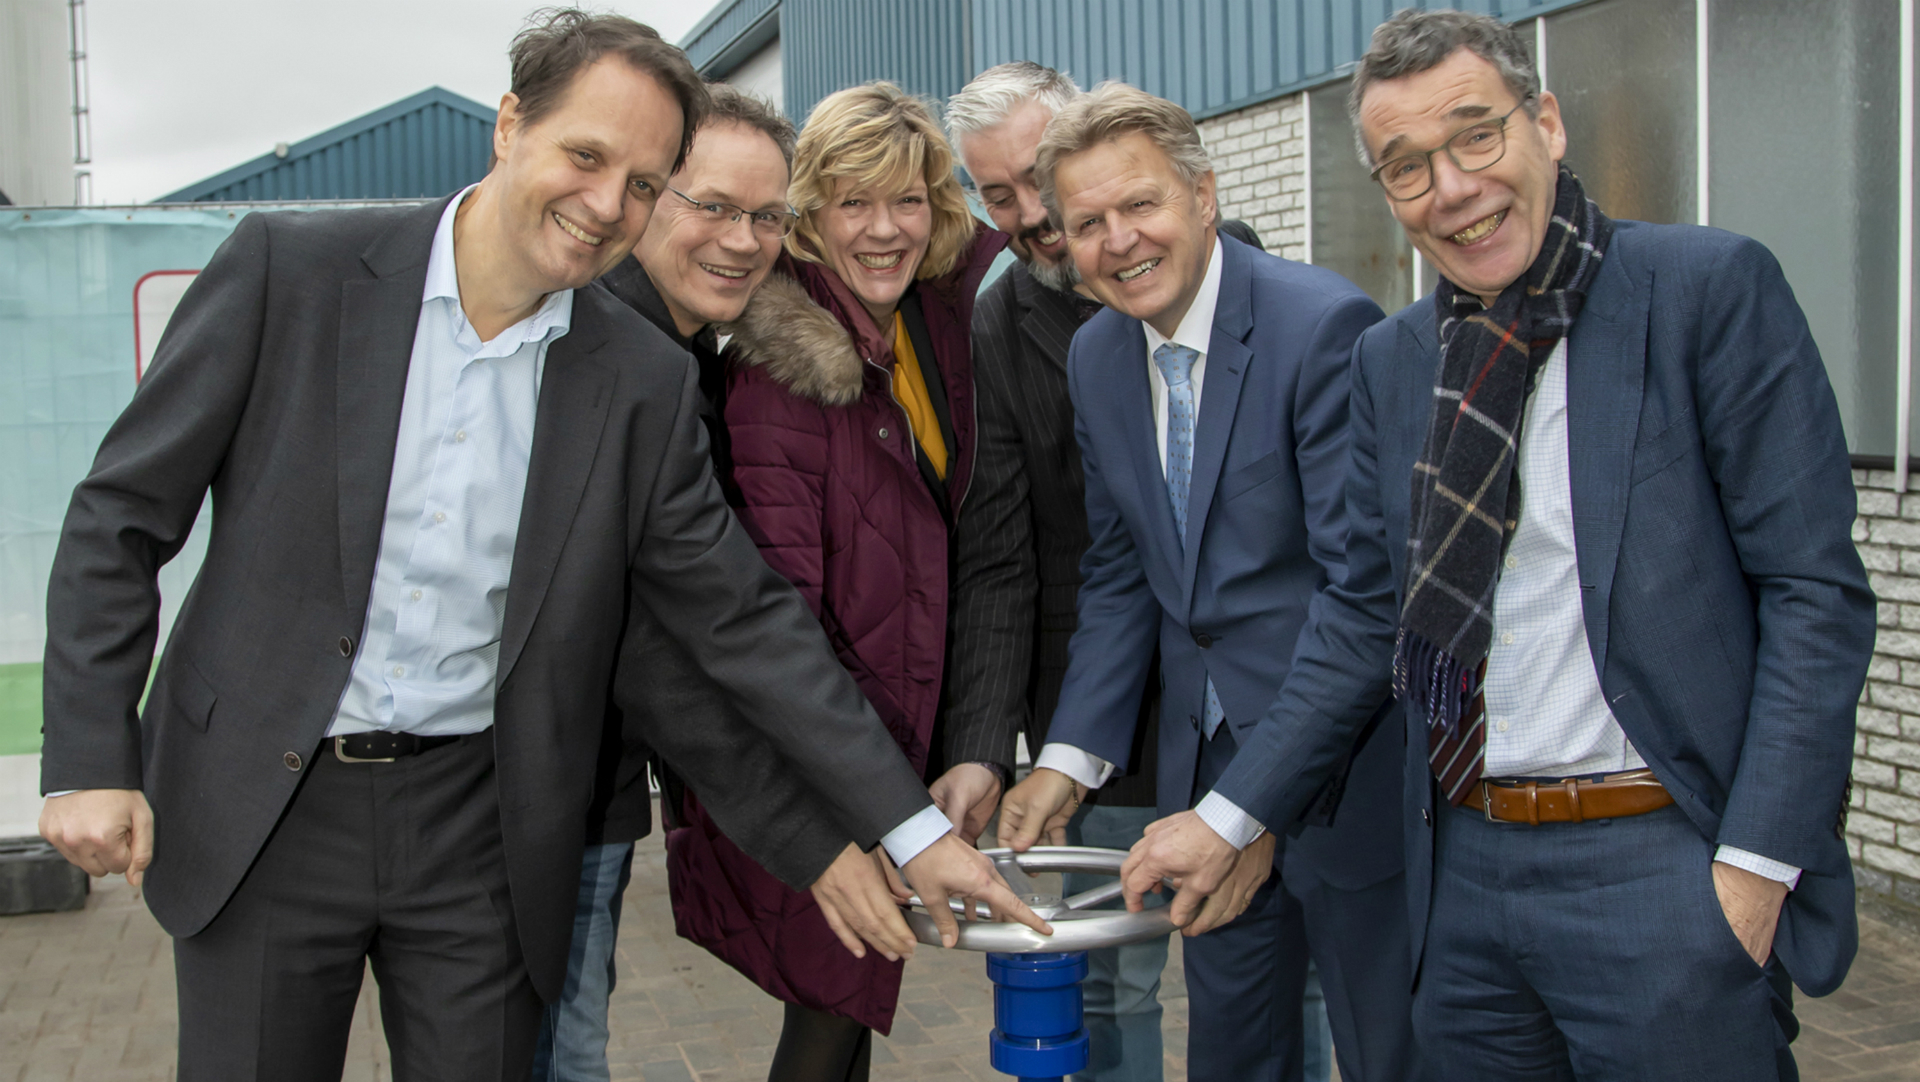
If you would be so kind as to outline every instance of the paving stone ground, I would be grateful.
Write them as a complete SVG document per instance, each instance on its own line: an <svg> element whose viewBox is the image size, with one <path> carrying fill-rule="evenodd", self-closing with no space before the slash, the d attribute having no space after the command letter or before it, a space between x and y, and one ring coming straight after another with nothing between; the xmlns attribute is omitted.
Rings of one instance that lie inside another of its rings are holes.
<svg viewBox="0 0 1920 1082"><path fill-rule="evenodd" d="M98 880L86 911L0 918L0 1082L171 1082L174 1076L175 1005L170 943L123 880ZM638 853L620 940L610 1056L614 1079L631 1082L762 1082L782 1016L779 1004L698 948L674 937L668 910L663 851L653 838ZM1913 1082L1920 1079L1920 940L1863 917L1861 950L1844 989L1822 1000L1798 1000L1803 1031L1795 1046L1805 1082ZM893 1036L876 1042L874 1079L925 1082L1005 1081L986 1065L985 1042L992 1005L980 955L923 948L909 966ZM354 1019L346 1082L388 1082L390 1075L370 979ZM1163 986L1168 1082L1183 1082L1187 1005L1176 945Z"/></svg>

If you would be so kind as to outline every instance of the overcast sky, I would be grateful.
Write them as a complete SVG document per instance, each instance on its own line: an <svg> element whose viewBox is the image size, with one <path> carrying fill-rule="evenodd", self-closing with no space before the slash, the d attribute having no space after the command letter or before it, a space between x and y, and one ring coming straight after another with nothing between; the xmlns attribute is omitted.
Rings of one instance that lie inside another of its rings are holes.
<svg viewBox="0 0 1920 1082"><path fill-rule="evenodd" d="M436 84L492 107L508 87L505 47L537 0L88 0L94 202L121 204L147 201L271 151L277 142L295 142ZM654 26L668 41L678 42L716 4L716 0L594 0L585 6L621 12Z"/></svg>

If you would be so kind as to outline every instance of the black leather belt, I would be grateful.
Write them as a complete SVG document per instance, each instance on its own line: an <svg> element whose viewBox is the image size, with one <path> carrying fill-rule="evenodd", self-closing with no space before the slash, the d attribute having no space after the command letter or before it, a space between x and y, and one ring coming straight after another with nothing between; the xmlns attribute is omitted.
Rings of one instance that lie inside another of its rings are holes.
<svg viewBox="0 0 1920 1082"><path fill-rule="evenodd" d="M372 731L329 738L326 742L331 745L336 758L343 762L391 762L398 758L411 756L458 741L460 736L423 736L407 732Z"/></svg>

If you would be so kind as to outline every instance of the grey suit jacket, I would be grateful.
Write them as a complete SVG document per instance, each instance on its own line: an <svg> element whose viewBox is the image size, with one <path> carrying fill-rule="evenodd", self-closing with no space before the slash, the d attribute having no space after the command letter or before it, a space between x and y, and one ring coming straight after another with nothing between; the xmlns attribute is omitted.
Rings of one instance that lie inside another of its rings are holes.
<svg viewBox="0 0 1920 1082"><path fill-rule="evenodd" d="M90 475L76 488L50 579L42 788L141 788L156 812L156 849L147 882L148 904L170 934L191 936L214 918L268 836L332 719L363 627L431 238L445 205L248 216L184 296L144 382L104 440ZM741 846L791 882L818 872L785 859L795 820L730 784L729 766L745 753L782 755L828 799L841 829L867 845L928 804L926 792L831 651L805 603L764 562L725 504L708 462L694 369L684 351L597 285L576 291L571 332L550 345L537 410L528 480L505 609L493 724L501 815L518 933L535 988L552 999L564 976L584 824L610 699L648 718L650 740L715 797L714 816ZM644 665L616 666L623 633L641 609L684 646L738 707L731 730L686 725L650 700ZM142 716L135 716L156 640L158 567L177 552L209 490L214 514L207 559L182 607Z"/></svg>

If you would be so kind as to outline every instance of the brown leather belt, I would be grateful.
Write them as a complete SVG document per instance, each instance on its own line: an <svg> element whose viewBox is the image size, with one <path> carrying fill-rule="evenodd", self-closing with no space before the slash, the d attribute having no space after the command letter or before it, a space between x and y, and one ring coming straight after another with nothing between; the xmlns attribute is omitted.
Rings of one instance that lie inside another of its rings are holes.
<svg viewBox="0 0 1920 1082"><path fill-rule="evenodd" d="M1535 825L1626 817L1648 813L1674 803L1674 799L1648 768L1609 775L1598 781L1582 781L1573 777L1561 781L1510 783L1480 781L1469 794L1468 801L1479 803L1488 820Z"/></svg>

